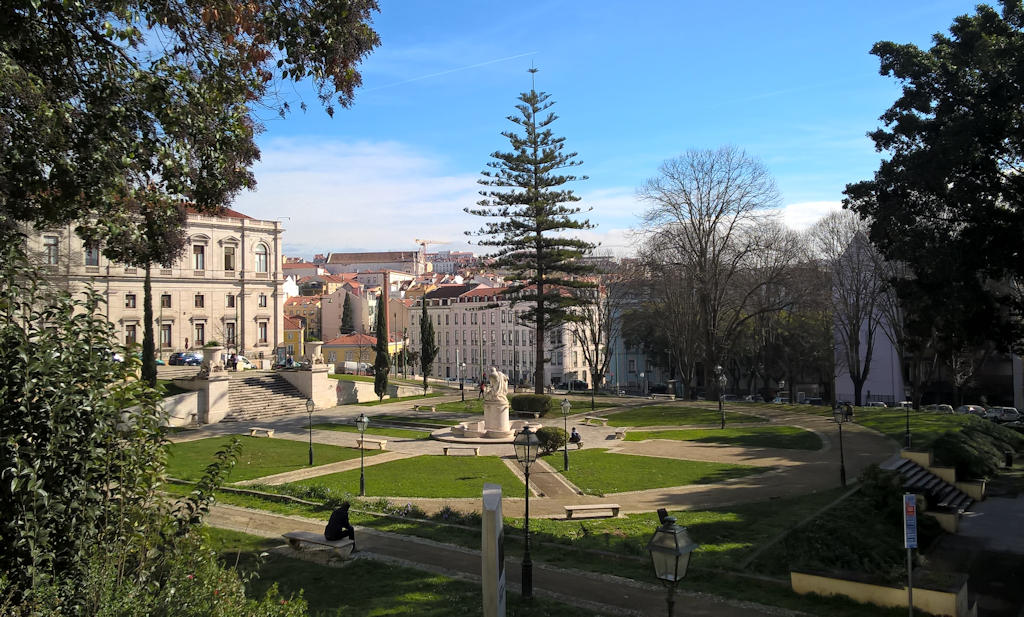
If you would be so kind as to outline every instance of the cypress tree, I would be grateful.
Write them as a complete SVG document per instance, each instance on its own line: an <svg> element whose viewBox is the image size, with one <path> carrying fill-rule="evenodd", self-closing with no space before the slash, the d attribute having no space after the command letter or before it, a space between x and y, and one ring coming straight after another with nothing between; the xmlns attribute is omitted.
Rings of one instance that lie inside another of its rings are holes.
<svg viewBox="0 0 1024 617"><path fill-rule="evenodd" d="M437 354L438 348L436 343L434 329L427 312L427 306L425 293L421 301L420 339L421 337L420 361L421 371L423 375L423 384L424 394L428 389L427 378Z"/></svg>
<svg viewBox="0 0 1024 617"><path fill-rule="evenodd" d="M374 372L374 389L380 401L387 392L388 384L388 376L390 369L389 338L387 330L386 316L384 310L383 297L378 299L375 329L376 333Z"/></svg>
<svg viewBox="0 0 1024 617"><path fill-rule="evenodd" d="M342 334L351 334L355 332L351 294L346 293L345 301L343 307L343 312L341 321L340 332Z"/></svg>
<svg viewBox="0 0 1024 617"><path fill-rule="evenodd" d="M594 287L593 283L577 278L594 270L579 260L594 248L594 244L566 235L565 231L593 229L591 222L576 218L582 209L574 204L581 198L562 185L587 178L563 174L562 171L580 165L575 152L563 152L565 137L555 137L550 126L558 117L547 110L554 105L547 93L538 93L532 87L530 92L520 94L517 114L506 117L523 132L512 130L501 132L510 142L511 152L493 152L479 184L492 188L480 191L482 198L475 208L464 208L467 213L496 219L467 234L484 237L477 244L495 248L496 267L507 269L516 280L505 291L517 302L529 302L533 306L522 314L522 320L535 325L535 393L544 393L545 331L573 319L573 309L580 304L575 294L562 293L564 289Z"/></svg>

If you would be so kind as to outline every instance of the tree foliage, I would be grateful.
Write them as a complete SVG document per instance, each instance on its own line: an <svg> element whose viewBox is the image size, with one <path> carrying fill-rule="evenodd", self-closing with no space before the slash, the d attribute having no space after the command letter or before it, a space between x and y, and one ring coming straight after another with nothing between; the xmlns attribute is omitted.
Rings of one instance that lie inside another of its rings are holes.
<svg viewBox="0 0 1024 617"><path fill-rule="evenodd" d="M468 213L495 219L469 235L481 236L480 245L494 247L495 267L508 269L514 282L507 287L505 293L530 307L520 315L525 322L534 324L536 333L535 386L537 393L543 393L545 356L544 343L546 330L573 318L572 308L580 302L564 290L592 287L593 283L578 277L591 273L593 269L580 259L594 248L593 244L563 233L594 228L589 221L576 218L582 209L574 204L581 199L564 185L584 178L562 172L581 164L575 152L564 152L564 137L556 137L550 127L558 117L548 111L553 105L549 95L532 90L519 96L518 114L506 117L523 132L503 131L512 149L507 152L495 151L479 183L490 188L479 192L482 197L475 208L465 208Z"/></svg>
<svg viewBox="0 0 1024 617"><path fill-rule="evenodd" d="M900 300L924 309L925 319L939 323L940 338L988 340L1004 348L1008 342L1021 343L1021 314L1024 307L1024 265L1020 240L1024 232L1024 139L1024 117L1020 113L1024 101L1024 11L1020 0L1003 0L1001 13L988 6L979 4L975 14L956 17L948 34L935 33L932 47L926 51L914 45L879 41L871 50L880 59L880 73L902 82L902 94L880 118L884 126L870 134L878 150L889 155L871 179L847 186L845 205L872 220L870 238L887 259L905 261L910 274L897 286Z"/></svg>
<svg viewBox="0 0 1024 617"><path fill-rule="evenodd" d="M389 335L387 325L387 316L385 312L385 300L382 295L378 300L375 329L376 339L374 347L375 354L374 365L374 389L380 401L388 390L388 378L390 367ZM385 289L382 293L388 293Z"/></svg>
<svg viewBox="0 0 1024 617"><path fill-rule="evenodd" d="M421 300L420 336L421 344L419 355L420 366L423 378L423 387L425 393L428 387L427 380L438 352L438 347L435 338L434 328L427 311L427 299L425 293Z"/></svg>
<svg viewBox="0 0 1024 617"><path fill-rule="evenodd" d="M340 328L340 332L342 335L351 334L355 332L353 307L353 303L351 298L351 294L346 293L345 300L343 307L343 311Z"/></svg>

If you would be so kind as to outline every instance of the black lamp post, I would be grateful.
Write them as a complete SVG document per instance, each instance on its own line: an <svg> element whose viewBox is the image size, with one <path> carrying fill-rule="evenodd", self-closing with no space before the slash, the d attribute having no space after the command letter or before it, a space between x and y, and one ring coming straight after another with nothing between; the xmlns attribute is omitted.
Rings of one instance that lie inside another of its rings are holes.
<svg viewBox="0 0 1024 617"><path fill-rule="evenodd" d="M532 562L530 554L529 515L529 473L530 467L536 459L539 447L539 440L536 434L527 426L515 435L513 444L517 461L523 470L525 478L525 517L524 530L525 546L522 564L521 582L523 599L532 599Z"/></svg>
<svg viewBox="0 0 1024 617"><path fill-rule="evenodd" d="M360 433L360 479L359 496L365 496L364 460L365 444L365 440L364 439L369 420L364 413L360 413L359 417L356 420L356 426Z"/></svg>
<svg viewBox="0 0 1024 617"><path fill-rule="evenodd" d="M843 442L842 431L842 424L846 421L847 417L845 410L840 407L836 407L833 411L834 417L839 429L840 461L840 478L842 487L846 487L847 483L846 478L845 462Z"/></svg>
<svg viewBox="0 0 1024 617"><path fill-rule="evenodd" d="M566 472L569 468L568 445L568 439L567 418L571 409L571 405L567 399L568 398L564 398L560 405L564 423L564 430L566 434L566 437L564 445L564 469Z"/></svg>
<svg viewBox="0 0 1024 617"><path fill-rule="evenodd" d="M692 542L685 527L676 526L674 517L669 516L664 518L662 526L657 529L651 539L647 548L651 556L656 577L664 583L668 591L667 596L668 616L672 617L674 613L675 594L676 586L686 575L690 555L699 545Z"/></svg>
<svg viewBox="0 0 1024 617"><path fill-rule="evenodd" d="M721 366L716 364L715 370L719 387L719 409L721 421L721 428L725 429L724 395L724 391L727 385L728 379Z"/></svg>
<svg viewBox="0 0 1024 617"><path fill-rule="evenodd" d="M904 405L906 413L905 438L905 448L909 449L912 445L911 431L910 426L910 413L911 407L908 405Z"/></svg>
<svg viewBox="0 0 1024 617"><path fill-rule="evenodd" d="M309 419L309 466L313 466L314 462L312 440L312 416L315 409L315 402L311 399L307 399L305 404Z"/></svg>
<svg viewBox="0 0 1024 617"><path fill-rule="evenodd" d="M464 390L464 376L466 364L463 362L456 367L459 372L460 388L461 401L464 402L465 401Z"/></svg>

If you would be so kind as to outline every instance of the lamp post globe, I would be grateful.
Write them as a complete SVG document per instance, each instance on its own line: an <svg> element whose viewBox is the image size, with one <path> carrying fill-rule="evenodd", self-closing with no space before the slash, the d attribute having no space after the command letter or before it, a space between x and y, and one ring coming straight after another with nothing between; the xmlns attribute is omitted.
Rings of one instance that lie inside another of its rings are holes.
<svg viewBox="0 0 1024 617"><path fill-rule="evenodd" d="M361 412L359 416L356 420L356 426L360 434L360 479L359 496L365 496L364 456L365 450L365 432L369 423L369 419Z"/></svg>
<svg viewBox="0 0 1024 617"><path fill-rule="evenodd" d="M678 526L674 517L666 516L662 525L655 532L648 544L647 549L651 556L655 575L667 588L667 604L669 617L673 616L674 612L675 594L676 586L686 575L691 553L700 546L691 540L685 527Z"/></svg>
<svg viewBox="0 0 1024 617"><path fill-rule="evenodd" d="M564 398L560 405L563 418L565 436L564 449L564 469L566 472L569 468L568 445L568 439L567 418L571 409L571 405L567 399L568 398Z"/></svg>
<svg viewBox="0 0 1024 617"><path fill-rule="evenodd" d="M524 599L532 599L532 560L530 554L529 516L529 473L530 467L536 459L539 448L539 440L536 433L527 426L515 435L513 443L516 459L524 472L525 483L524 551L521 578L522 595Z"/></svg>
<svg viewBox="0 0 1024 617"><path fill-rule="evenodd" d="M309 431L309 450L308 455L309 466L313 466L314 462L312 439L312 416L315 409L315 403L311 398L306 401L305 405L309 421L308 425Z"/></svg>
<svg viewBox="0 0 1024 617"><path fill-rule="evenodd" d="M839 432L840 458L840 479L842 487L846 487L847 483L846 476L844 451L842 431L842 426L847 417L845 410L840 407L836 407L833 411L834 419L837 424Z"/></svg>

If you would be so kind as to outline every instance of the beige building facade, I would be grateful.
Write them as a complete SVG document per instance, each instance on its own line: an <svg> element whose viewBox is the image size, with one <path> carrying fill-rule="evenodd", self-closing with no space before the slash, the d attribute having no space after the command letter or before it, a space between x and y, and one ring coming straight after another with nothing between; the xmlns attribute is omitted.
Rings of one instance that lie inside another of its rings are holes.
<svg viewBox="0 0 1024 617"><path fill-rule="evenodd" d="M180 258L167 269L155 264L151 269L155 339L158 357L167 358L170 353L200 347L208 341L215 341L257 363L262 357L268 369L273 359L275 347L283 342L282 283L282 228L280 222L258 220L225 208L220 216L188 214L186 228L187 244ZM84 290L89 284L106 297L105 317L115 326L121 343L141 343L143 338L143 283L145 271L108 260L99 249L86 247L71 226L39 230L28 237L29 251L39 261L41 269L51 277L65 282L71 291Z"/></svg>

